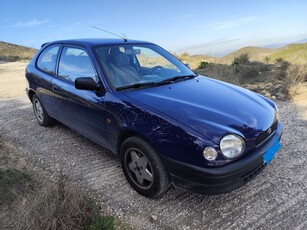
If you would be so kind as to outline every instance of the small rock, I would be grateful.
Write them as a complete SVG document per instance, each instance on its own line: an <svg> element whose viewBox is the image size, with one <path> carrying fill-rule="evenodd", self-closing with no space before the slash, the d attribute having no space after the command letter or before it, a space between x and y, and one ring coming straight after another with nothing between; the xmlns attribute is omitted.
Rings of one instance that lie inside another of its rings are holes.
<svg viewBox="0 0 307 230"><path fill-rule="evenodd" d="M285 94L281 93L277 93L276 96L277 98L281 99L285 99L285 97L286 99Z"/></svg>
<svg viewBox="0 0 307 230"><path fill-rule="evenodd" d="M272 96L272 99L276 99L276 96Z"/></svg>
<svg viewBox="0 0 307 230"><path fill-rule="evenodd" d="M150 217L150 221L153 222L157 221L158 217L155 215L151 215Z"/></svg>
<svg viewBox="0 0 307 230"><path fill-rule="evenodd" d="M264 95L266 97L271 97L271 94L267 92L265 92Z"/></svg>

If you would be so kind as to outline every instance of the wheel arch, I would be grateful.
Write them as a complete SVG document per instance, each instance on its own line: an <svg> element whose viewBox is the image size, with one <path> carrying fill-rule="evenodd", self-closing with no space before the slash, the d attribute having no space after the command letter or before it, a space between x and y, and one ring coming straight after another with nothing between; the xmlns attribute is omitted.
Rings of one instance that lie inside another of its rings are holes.
<svg viewBox="0 0 307 230"><path fill-rule="evenodd" d="M116 150L116 154L120 155L120 149L124 141L129 138L133 136L136 136L141 138L147 142L154 148L156 152L160 155L160 153L158 152L150 139L144 135L143 135L136 131L128 129L123 129L125 130L121 130L119 134L117 139Z"/></svg>
<svg viewBox="0 0 307 230"><path fill-rule="evenodd" d="M37 94L33 89L29 89L28 94L30 101L32 102L33 97L36 93Z"/></svg>

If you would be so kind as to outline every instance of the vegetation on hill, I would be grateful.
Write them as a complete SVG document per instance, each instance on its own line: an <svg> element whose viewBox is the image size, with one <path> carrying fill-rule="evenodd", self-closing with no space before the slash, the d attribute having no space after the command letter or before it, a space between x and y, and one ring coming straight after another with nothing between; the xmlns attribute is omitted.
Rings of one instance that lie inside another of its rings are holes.
<svg viewBox="0 0 307 230"><path fill-rule="evenodd" d="M234 84L239 85L262 94L268 97L282 99L291 99L302 92L307 85L307 64L293 64L282 58L276 58L274 64L268 64L268 58L266 58L266 62L250 61L249 53L241 53L240 55L234 58L231 65L218 63L211 63L204 61L200 62L199 66L195 71L199 74Z"/></svg>
<svg viewBox="0 0 307 230"><path fill-rule="evenodd" d="M174 55L182 61L182 62L190 64L191 69L195 69L199 67L202 63L209 62L207 63L226 64L230 65L236 57L239 57L244 54L247 54L250 62L262 62L268 64L273 64L277 61L275 60L281 58L283 60L293 64L303 64L307 63L307 43L302 44L292 44L276 49L256 47L251 46L242 48L227 55L219 58L202 55L189 55L188 53L184 53L180 55L174 53Z"/></svg>
<svg viewBox="0 0 307 230"><path fill-rule="evenodd" d="M268 57L272 58L271 59L271 60L275 60L276 59L281 58L291 63L296 64L303 64L307 63L307 43L302 43L304 44L291 44L284 47L278 49Z"/></svg>
<svg viewBox="0 0 307 230"><path fill-rule="evenodd" d="M230 64L235 57L238 57L243 54L248 54L250 61L262 61L265 57L270 55L274 53L275 52L274 49L264 48L256 47L248 46L250 47L245 47L240 49L221 58L219 63L228 64Z"/></svg>
<svg viewBox="0 0 307 230"><path fill-rule="evenodd" d="M26 61L31 60L31 59L37 51L36 49L31 48L27 47L0 41L0 61L4 61L9 62L19 61L26 60Z"/></svg>
<svg viewBox="0 0 307 230"><path fill-rule="evenodd" d="M292 44L276 49L253 47L245 47L225 56L220 58L198 55L191 55L184 53L180 55L172 53L184 63L189 64L190 68L201 74L245 87L264 94L269 97L276 97L282 99L290 98L299 93L301 86L307 84L307 78L306 74L307 68L307 43L301 44ZM9 61L30 60L37 50L4 42L0 42L0 61ZM150 66L152 63L146 63ZM260 84L262 87L258 88Z"/></svg>

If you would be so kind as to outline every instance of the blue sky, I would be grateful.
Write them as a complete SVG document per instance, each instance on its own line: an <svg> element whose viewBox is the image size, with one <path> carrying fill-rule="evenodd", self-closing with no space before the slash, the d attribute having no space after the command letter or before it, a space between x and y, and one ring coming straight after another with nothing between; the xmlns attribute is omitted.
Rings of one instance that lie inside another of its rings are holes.
<svg viewBox="0 0 307 230"><path fill-rule="evenodd" d="M223 0L197 1L184 1L180 0L172 1L163 0L149 1L140 1L132 0L126 1L112 0L106 1L102 0L98 1L73 1L69 0L35 1L0 0L0 41L4 41L37 48L43 43L54 40L74 38L97 37L111 37L113 36L94 29L90 25L96 26L120 35L124 34L129 38L154 42L169 50L179 53L185 51L191 54L200 54L219 55L246 46L263 46L270 44L295 41L307 38L307 0L278 1L246 0L229 1Z"/></svg>

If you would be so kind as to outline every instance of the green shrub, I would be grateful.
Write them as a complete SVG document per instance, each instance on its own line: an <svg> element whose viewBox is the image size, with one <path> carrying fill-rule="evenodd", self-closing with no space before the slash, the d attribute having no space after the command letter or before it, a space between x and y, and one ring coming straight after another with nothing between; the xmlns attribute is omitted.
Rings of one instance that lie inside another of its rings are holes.
<svg viewBox="0 0 307 230"><path fill-rule="evenodd" d="M209 63L206 61L204 61L202 60L199 65L198 68L203 69L208 67Z"/></svg>
<svg viewBox="0 0 307 230"><path fill-rule="evenodd" d="M93 220L93 221L89 227L89 230L115 230L114 219L114 217L110 216L100 216Z"/></svg>
<svg viewBox="0 0 307 230"><path fill-rule="evenodd" d="M250 66L245 65L241 66L240 70L239 75L242 81L246 80L251 79L257 77L259 74L259 70L254 66Z"/></svg>
<svg viewBox="0 0 307 230"><path fill-rule="evenodd" d="M292 63L290 63L282 58L278 58L275 60L277 64L277 66L279 69L279 77L280 79L284 79L285 78L287 74L287 70L291 64Z"/></svg>
<svg viewBox="0 0 307 230"><path fill-rule="evenodd" d="M270 58L271 57L266 56L264 59L267 65L269 64Z"/></svg>
<svg viewBox="0 0 307 230"><path fill-rule="evenodd" d="M11 203L17 199L18 195L22 194L32 188L32 187L27 184L31 181L31 177L27 174L23 172L19 171L15 169L0 169L0 205L6 204L10 204Z"/></svg>
<svg viewBox="0 0 307 230"><path fill-rule="evenodd" d="M250 63L249 58L249 57L248 53L244 53L240 55L238 55L240 56L235 58L236 62L240 64L241 65L246 65Z"/></svg>

